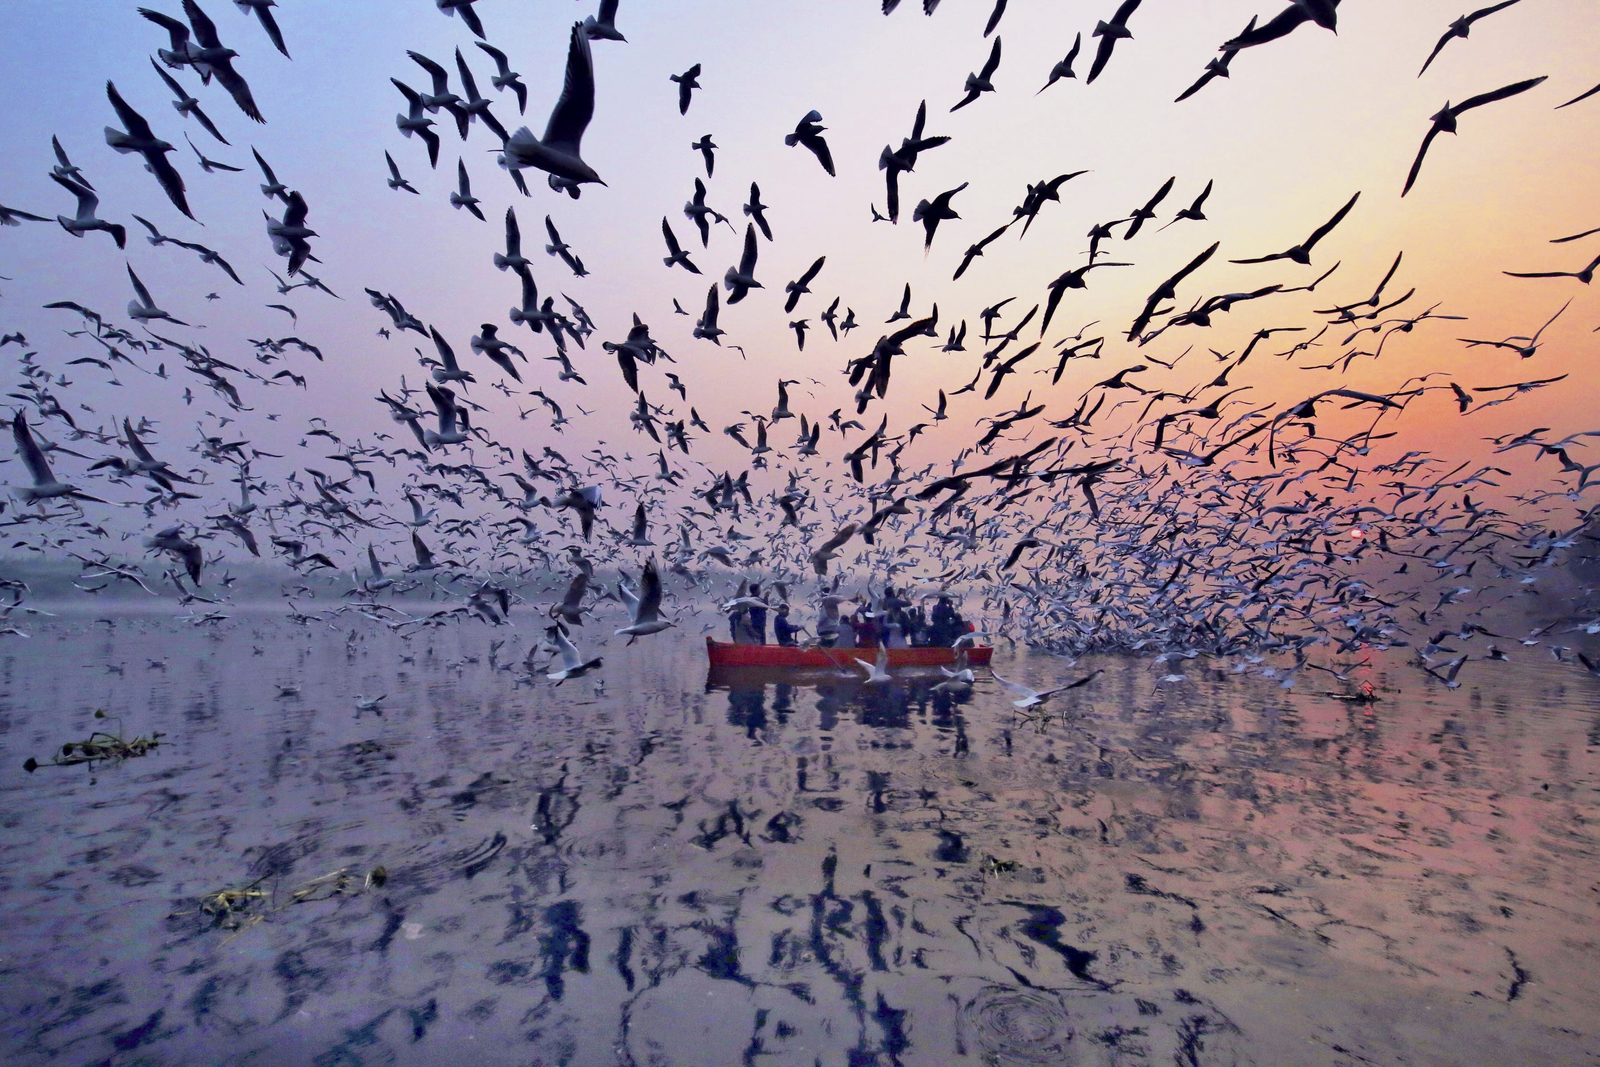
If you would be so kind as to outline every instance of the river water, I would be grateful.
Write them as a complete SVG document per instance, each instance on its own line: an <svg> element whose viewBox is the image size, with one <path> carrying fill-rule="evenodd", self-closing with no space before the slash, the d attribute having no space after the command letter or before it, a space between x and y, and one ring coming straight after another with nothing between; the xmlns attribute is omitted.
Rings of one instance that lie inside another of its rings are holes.
<svg viewBox="0 0 1600 1067"><path fill-rule="evenodd" d="M605 651L604 669L561 686L519 683L514 666L538 628L450 627L403 639L369 620L298 627L274 608L203 626L156 615L72 613L32 620L0 647L0 1058L12 1064L928 1065L1600 1064L1600 682L1534 648L1505 663L1471 662L1452 692L1392 655L1341 678L1302 670L1289 690L1267 664L1095 657L1077 663L1002 647L994 666L1039 687L1105 671L1040 721L1022 717L987 676L968 692L932 690L926 677L878 687L826 676L813 685L721 685L708 677L698 624ZM165 737L142 759L23 771L95 729ZM260 894L220 920L199 908L208 893L247 886Z"/></svg>

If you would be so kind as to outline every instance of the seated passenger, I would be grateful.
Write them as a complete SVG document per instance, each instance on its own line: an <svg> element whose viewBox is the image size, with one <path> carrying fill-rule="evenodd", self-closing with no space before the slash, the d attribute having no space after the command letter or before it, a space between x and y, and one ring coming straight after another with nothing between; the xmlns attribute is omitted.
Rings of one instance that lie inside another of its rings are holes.
<svg viewBox="0 0 1600 1067"><path fill-rule="evenodd" d="M773 626L777 644L781 646L792 647L797 644L797 635L804 632L804 628L791 624L789 617L789 605L785 603L780 605L777 610Z"/></svg>

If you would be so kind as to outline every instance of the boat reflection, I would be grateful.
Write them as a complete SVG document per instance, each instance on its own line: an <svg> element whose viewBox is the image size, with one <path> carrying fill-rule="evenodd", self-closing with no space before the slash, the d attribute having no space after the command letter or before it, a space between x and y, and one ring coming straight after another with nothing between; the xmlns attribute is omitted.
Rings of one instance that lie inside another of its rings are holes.
<svg viewBox="0 0 1600 1067"><path fill-rule="evenodd" d="M784 725L795 709L796 690L815 690L819 729L830 732L844 716L852 719L859 725L875 729L902 730L923 724L955 734L958 753L965 750L966 724L961 709L972 701L973 686L948 679L937 671L908 671L886 684L867 684L861 673L832 670L807 671L717 667L708 672L706 692L726 692L728 701L727 722L744 730L747 737L758 741L771 724Z"/></svg>

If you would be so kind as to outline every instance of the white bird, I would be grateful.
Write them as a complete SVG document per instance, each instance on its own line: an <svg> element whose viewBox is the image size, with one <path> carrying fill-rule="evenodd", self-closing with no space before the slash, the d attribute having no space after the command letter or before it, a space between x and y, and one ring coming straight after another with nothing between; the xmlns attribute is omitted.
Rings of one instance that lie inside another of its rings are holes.
<svg viewBox="0 0 1600 1067"><path fill-rule="evenodd" d="M355 707L358 712L370 711L381 713L381 704L386 698L388 694L384 694L369 698L362 694L357 694Z"/></svg>
<svg viewBox="0 0 1600 1067"><path fill-rule="evenodd" d="M864 684L880 684L889 682L893 680L888 671L888 648L880 645L875 662L870 663L857 657L852 657L867 673Z"/></svg>
<svg viewBox="0 0 1600 1067"><path fill-rule="evenodd" d="M575 23L572 29L563 91L553 109L543 139L536 138L527 127L520 127L507 141L500 159L502 165L512 170L532 167L548 172L552 188L561 188L561 178L575 187L584 183L605 184L580 155L581 139L593 115L595 90L593 58L583 24Z"/></svg>
<svg viewBox="0 0 1600 1067"><path fill-rule="evenodd" d="M120 250L124 248L126 241L126 227L99 219L95 214L99 204L98 196L86 185L57 173L52 173L51 178L78 198L77 209L74 218L58 215L57 220L64 230L76 237L81 238L89 231L102 230L110 234Z"/></svg>
<svg viewBox="0 0 1600 1067"><path fill-rule="evenodd" d="M126 269L138 299L129 301L127 308L129 316L142 324L157 320L165 320L176 325L185 326L189 324L178 320L168 312L156 306L148 290L129 265Z"/></svg>
<svg viewBox="0 0 1600 1067"><path fill-rule="evenodd" d="M615 19L620 0L600 0L598 16L591 16L585 19L582 25L585 35L590 39L604 39L626 43L626 38L615 28Z"/></svg>
<svg viewBox="0 0 1600 1067"><path fill-rule="evenodd" d="M1020 709L1032 708L1043 704L1056 694L1079 688L1087 684L1102 671L1096 671L1085 677L1067 685L1055 687L1041 691L1037 691L999 676L991 668L990 673L992 677L1008 690L1022 698L1012 702L1014 706Z"/></svg>
<svg viewBox="0 0 1600 1067"><path fill-rule="evenodd" d="M26 503L63 497L105 503L109 502L81 493L74 485L58 481L52 473L43 452L36 443L22 413L18 411L12 419L13 436L19 453L33 480L33 486L20 486L15 489L18 496Z"/></svg>
<svg viewBox="0 0 1600 1067"><path fill-rule="evenodd" d="M554 646L561 659L562 669L547 673L546 677L559 685L567 679L577 677L602 666L602 656L585 661L577 648L570 640L558 624L546 628L546 639Z"/></svg>
<svg viewBox="0 0 1600 1067"><path fill-rule="evenodd" d="M623 594L625 603L629 610L631 618L630 626L615 630L616 635L630 635L630 646L638 637L660 632L676 624L659 618L662 595L661 581L654 558L646 562L642 573L639 593L630 599L631 591ZM625 588L619 584L619 593Z"/></svg>

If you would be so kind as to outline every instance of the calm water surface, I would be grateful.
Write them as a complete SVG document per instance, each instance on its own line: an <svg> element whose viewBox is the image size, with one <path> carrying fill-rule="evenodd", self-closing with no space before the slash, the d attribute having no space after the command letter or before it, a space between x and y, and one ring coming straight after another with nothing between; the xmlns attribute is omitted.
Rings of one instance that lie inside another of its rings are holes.
<svg viewBox="0 0 1600 1067"><path fill-rule="evenodd" d="M376 624L295 627L276 608L200 629L164 616L64 614L0 645L0 1060L8 1064L947 1065L1600 1064L1600 682L1533 649L1512 664L1471 662L1452 692L1393 659L1351 677L1379 688L1375 705L1337 701L1348 684L1307 671L1292 690L1199 658L1172 684L1142 660L1065 661L1002 649L1000 672L1041 685L1107 671L1047 724L1023 721L991 680L966 693L930 691L928 678L880 688L825 678L814 686L709 686L698 627L607 648L603 672L562 685L519 685L512 671L536 629L446 628L403 641ZM104 707L128 734L166 733L155 754L115 766L21 769L94 730ZM253 884L271 896L236 930L198 913L202 895ZM342 867L354 873L349 893L293 904L295 889ZM356 712L356 696L387 694L380 714ZM388 882L362 890L361 876L381 864Z"/></svg>

